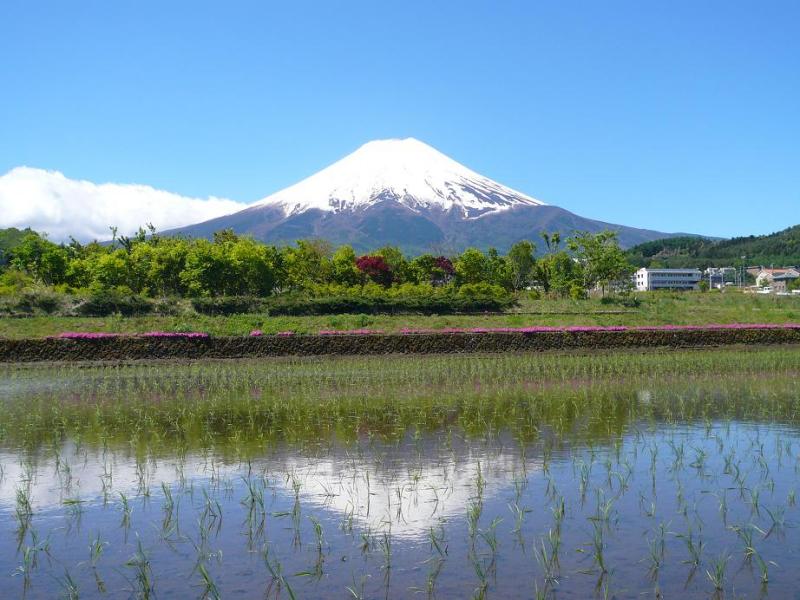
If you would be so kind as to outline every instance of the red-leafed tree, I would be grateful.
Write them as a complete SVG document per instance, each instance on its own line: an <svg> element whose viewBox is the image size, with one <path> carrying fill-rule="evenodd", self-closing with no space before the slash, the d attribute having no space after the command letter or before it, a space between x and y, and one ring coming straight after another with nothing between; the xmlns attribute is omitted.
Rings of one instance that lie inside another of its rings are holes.
<svg viewBox="0 0 800 600"><path fill-rule="evenodd" d="M455 274L455 268L452 262L449 258L443 256L435 257L434 263L435 267L432 274L433 283L441 285L449 282Z"/></svg>
<svg viewBox="0 0 800 600"><path fill-rule="evenodd" d="M392 281L392 273L390 268L382 256L373 256L365 255L356 259L356 266L362 274L375 282L388 287Z"/></svg>

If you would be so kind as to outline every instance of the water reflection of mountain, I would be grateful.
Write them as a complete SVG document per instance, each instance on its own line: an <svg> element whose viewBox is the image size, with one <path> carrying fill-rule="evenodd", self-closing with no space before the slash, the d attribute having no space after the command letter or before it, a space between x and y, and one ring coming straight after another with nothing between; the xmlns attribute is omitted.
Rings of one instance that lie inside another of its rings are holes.
<svg viewBox="0 0 800 600"><path fill-rule="evenodd" d="M360 460L340 454L329 457L304 461L293 457L285 463L286 470L295 476L285 480L285 489L290 492L298 481L303 499L338 514L345 520L351 516L357 525L375 530L391 531L392 535L413 537L425 535L442 520L464 515L469 504L477 498L479 484L484 499L488 499L513 486L513 480L541 469L540 459L523 459L517 446L498 448L463 448L461 453L452 452L432 458L388 456L384 461Z"/></svg>
<svg viewBox="0 0 800 600"><path fill-rule="evenodd" d="M332 519L352 520L355 525L406 537L424 536L442 520L463 515L470 502L477 498L479 484L485 501L513 487L514 481L541 470L540 454L531 452L528 458L510 438L487 441L444 440L432 437L415 441L407 439L397 444L377 444L324 447L330 451L314 456L284 447L246 463L193 453L182 458L162 457L139 460L125 450L101 452L93 448L77 448L70 441L61 447L57 458L51 453L41 453L24 462L19 454L7 450L0 452L3 476L0 486L0 511L13 510L18 489L29 484L31 502L35 512L58 509L67 500L81 499L87 506L102 501L105 492L115 502L121 493L132 498L147 488L157 502L162 481L176 487L183 481L197 486L228 481L235 486L236 494L244 495L243 475L263 477L278 494L292 499L297 491L302 505L310 503L329 513Z"/></svg>

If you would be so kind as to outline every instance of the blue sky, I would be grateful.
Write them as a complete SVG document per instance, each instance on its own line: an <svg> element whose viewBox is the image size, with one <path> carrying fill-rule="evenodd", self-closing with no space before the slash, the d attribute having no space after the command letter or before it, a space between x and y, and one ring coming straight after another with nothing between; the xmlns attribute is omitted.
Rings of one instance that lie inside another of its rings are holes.
<svg viewBox="0 0 800 600"><path fill-rule="evenodd" d="M223 2L47 2L5 0L0 8L0 174L22 165L61 171L69 178L103 182L139 183L189 196L216 196L249 203L309 175L372 139L410 136L421 139L477 171L538 198L586 216L630 225L724 236L771 232L800 221L800 2L677 1L673 2Z"/></svg>

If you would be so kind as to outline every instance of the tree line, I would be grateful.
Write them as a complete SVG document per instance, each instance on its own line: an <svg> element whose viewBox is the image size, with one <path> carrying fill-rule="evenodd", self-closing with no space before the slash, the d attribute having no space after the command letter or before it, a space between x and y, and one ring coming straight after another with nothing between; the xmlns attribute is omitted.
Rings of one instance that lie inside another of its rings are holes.
<svg viewBox="0 0 800 600"><path fill-rule="evenodd" d="M315 296L392 292L424 295L442 289L481 290L485 293L510 294L529 288L546 295L580 298L596 287L604 290L615 281L625 280L632 270L613 232L577 233L563 240L559 234L542 234L542 252L537 256L537 245L531 240L516 242L504 256L491 248L486 251L471 247L453 257L430 254L409 257L390 245L361 255L348 245L336 247L322 240L298 240L294 245L277 247L225 230L215 233L212 240L161 236L151 226L130 237L114 235L111 243L54 243L34 231L17 231L0 237L15 240L0 249L0 292L34 283L52 287L57 291L72 293L110 291L153 297L267 296L294 292Z"/></svg>
<svg viewBox="0 0 800 600"><path fill-rule="evenodd" d="M628 249L626 253L629 261L638 267L668 268L680 268L693 267L697 268L766 265L783 266L800 264L800 224L769 235L738 237L721 240L716 240L695 236L684 236L669 238L643 243Z"/></svg>

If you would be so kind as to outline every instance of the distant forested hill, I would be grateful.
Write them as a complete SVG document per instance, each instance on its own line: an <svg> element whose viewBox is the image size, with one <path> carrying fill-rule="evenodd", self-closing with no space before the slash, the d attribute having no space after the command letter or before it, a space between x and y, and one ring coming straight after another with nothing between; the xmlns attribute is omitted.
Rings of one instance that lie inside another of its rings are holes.
<svg viewBox="0 0 800 600"><path fill-rule="evenodd" d="M630 248L626 253L630 261L638 267L696 267L703 268L709 266L739 266L743 262L741 257L745 256L744 262L748 265L772 265L779 266L800 264L800 224L769 235L740 237L723 240L714 240L698 237L677 237L647 242Z"/></svg>

